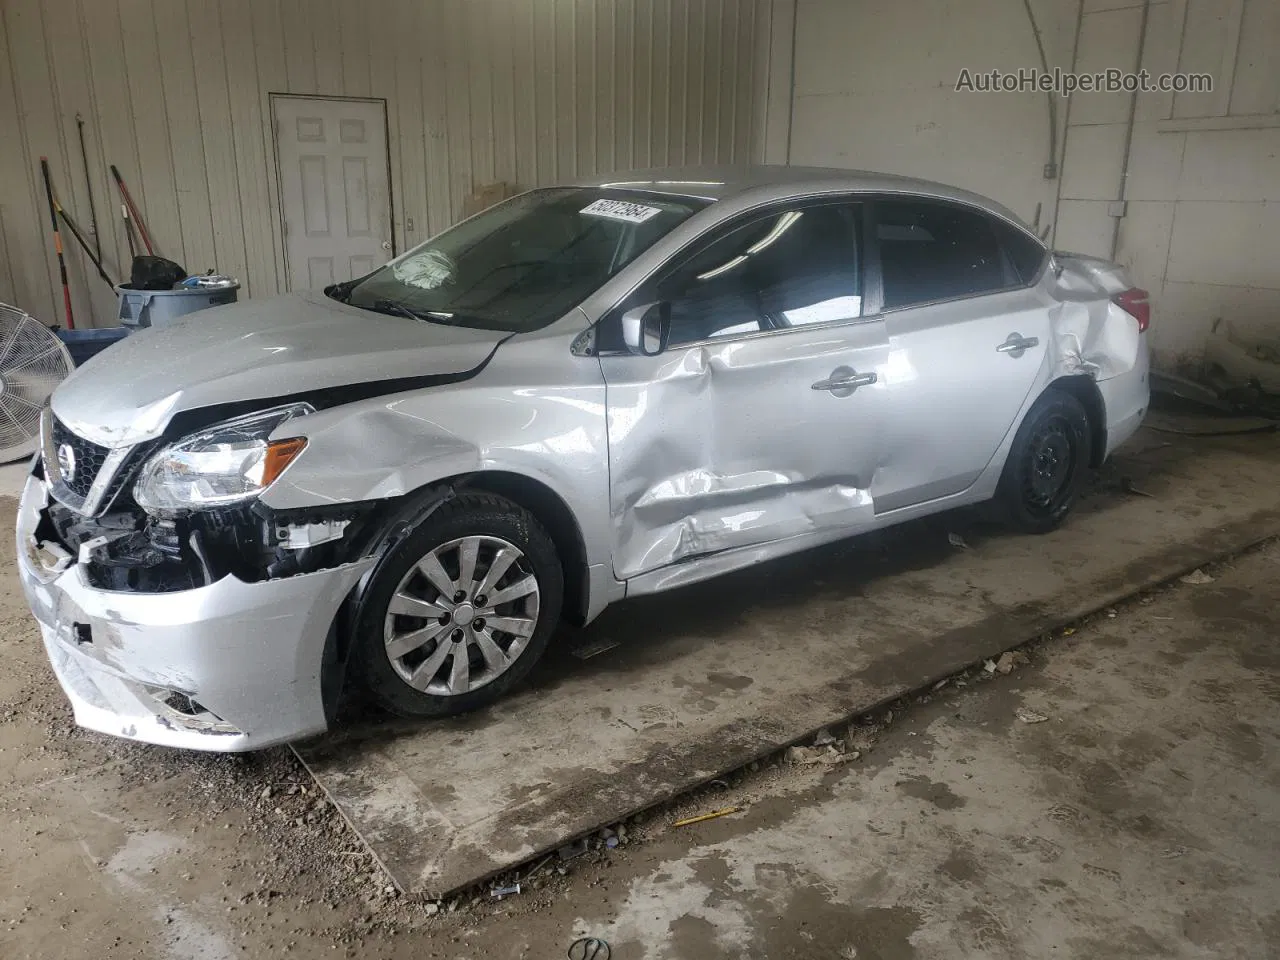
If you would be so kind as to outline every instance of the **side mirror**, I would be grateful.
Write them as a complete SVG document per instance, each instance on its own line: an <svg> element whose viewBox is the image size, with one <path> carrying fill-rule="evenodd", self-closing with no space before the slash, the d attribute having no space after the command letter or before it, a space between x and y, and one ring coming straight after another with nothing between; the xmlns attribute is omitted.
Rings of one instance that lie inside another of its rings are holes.
<svg viewBox="0 0 1280 960"><path fill-rule="evenodd" d="M671 319L671 304L664 301L635 307L622 314L622 329L624 342L629 352L636 355L651 356L659 355L666 349L670 333Z"/></svg>

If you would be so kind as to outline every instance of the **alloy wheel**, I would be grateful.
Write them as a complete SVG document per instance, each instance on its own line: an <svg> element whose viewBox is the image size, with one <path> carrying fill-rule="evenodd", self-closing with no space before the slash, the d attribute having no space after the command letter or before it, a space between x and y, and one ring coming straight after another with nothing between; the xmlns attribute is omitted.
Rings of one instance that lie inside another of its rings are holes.
<svg viewBox="0 0 1280 960"><path fill-rule="evenodd" d="M527 557L516 545L496 536L480 535L454 539L435 547L408 569L392 596L385 616L384 637L386 655L395 672L414 689L436 696L456 696L481 688L506 672L521 656L537 626L541 589Z"/></svg>

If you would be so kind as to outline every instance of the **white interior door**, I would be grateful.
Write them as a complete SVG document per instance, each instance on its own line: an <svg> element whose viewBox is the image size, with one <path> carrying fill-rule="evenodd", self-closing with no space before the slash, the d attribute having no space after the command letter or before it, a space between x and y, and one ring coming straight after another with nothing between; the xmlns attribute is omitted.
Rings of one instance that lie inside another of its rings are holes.
<svg viewBox="0 0 1280 960"><path fill-rule="evenodd" d="M385 105L378 101L272 96L285 239L288 285L291 290L318 288L368 273L391 256L392 244Z"/></svg>

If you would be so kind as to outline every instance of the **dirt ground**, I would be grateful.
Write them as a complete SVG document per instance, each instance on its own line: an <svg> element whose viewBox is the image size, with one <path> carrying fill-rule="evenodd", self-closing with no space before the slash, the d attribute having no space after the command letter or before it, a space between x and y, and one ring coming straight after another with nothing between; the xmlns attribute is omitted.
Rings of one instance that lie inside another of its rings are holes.
<svg viewBox="0 0 1280 960"><path fill-rule="evenodd" d="M625 826L619 846L546 862L520 877L522 893L497 901L486 889L439 905L400 898L287 750L242 757L193 755L134 745L77 730L50 673L11 572L12 546L5 538L0 600L0 877L0 958L223 958L268 956L393 958L562 957L573 938L591 933L610 942L615 960L716 960L722 958L1142 957L1280 957L1280 658L1275 613L1280 607L1280 543L1206 570L1211 582L1175 583L1068 632L1032 643L1022 657L991 665L832 735L837 743L758 765ZM681 817L729 808L740 811L688 827L672 826Z"/></svg>

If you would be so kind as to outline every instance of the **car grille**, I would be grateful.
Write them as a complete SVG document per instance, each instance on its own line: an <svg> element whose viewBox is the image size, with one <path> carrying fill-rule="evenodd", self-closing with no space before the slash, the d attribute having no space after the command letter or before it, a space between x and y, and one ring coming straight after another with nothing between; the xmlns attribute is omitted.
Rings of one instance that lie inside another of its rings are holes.
<svg viewBox="0 0 1280 960"><path fill-rule="evenodd" d="M82 501L88 497L93 485L107 458L108 448L100 446L76 435L55 417L52 422L52 440L54 453L57 457L64 448L68 448L74 458L74 471L70 479L64 474L61 457L53 472L61 484Z"/></svg>
<svg viewBox="0 0 1280 960"><path fill-rule="evenodd" d="M96 516L109 506L128 480L130 474L150 445L145 444L131 448L108 448L94 443L78 435L46 410L42 431L42 453L52 496L78 513L89 516ZM69 477L63 465L73 462Z"/></svg>

